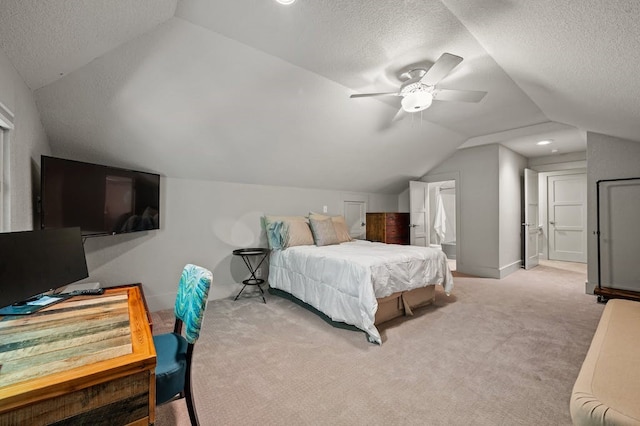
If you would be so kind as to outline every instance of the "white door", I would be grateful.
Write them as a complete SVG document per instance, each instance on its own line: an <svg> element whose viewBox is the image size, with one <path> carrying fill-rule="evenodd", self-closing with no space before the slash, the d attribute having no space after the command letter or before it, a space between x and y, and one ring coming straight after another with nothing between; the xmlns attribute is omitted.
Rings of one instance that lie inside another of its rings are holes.
<svg viewBox="0 0 640 426"><path fill-rule="evenodd" d="M419 181L410 181L410 240L410 245L428 246L429 239L428 204L428 183Z"/></svg>
<svg viewBox="0 0 640 426"><path fill-rule="evenodd" d="M586 213L586 195L587 189L586 174L576 174L552 176L548 177L548 223L549 259L554 260L569 261L586 263L587 250Z"/></svg>
<svg viewBox="0 0 640 426"><path fill-rule="evenodd" d="M523 256L523 265L525 269L530 269L538 265L539 261L539 223L538 178L538 172L528 169L524 169L524 212L523 232L522 236L524 245Z"/></svg>
<svg viewBox="0 0 640 426"><path fill-rule="evenodd" d="M344 201L344 216L349 231L349 235L354 239L366 239L366 203L362 201Z"/></svg>

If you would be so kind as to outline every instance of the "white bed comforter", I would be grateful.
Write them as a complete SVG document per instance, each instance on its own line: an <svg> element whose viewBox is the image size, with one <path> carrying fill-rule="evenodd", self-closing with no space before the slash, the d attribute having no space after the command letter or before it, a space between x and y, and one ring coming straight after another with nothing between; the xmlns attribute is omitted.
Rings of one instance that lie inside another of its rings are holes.
<svg viewBox="0 0 640 426"><path fill-rule="evenodd" d="M320 247L314 246L298 246L285 249L272 251L270 261L269 282L270 286L287 292L324 313L333 320L353 325L368 333L369 340L381 344L381 339L378 331L374 324L377 302L376 298L386 297L393 293L438 284L442 285L446 293L450 293L453 287L453 279L444 254L441 250L424 247L387 244L357 240L351 242Z"/></svg>

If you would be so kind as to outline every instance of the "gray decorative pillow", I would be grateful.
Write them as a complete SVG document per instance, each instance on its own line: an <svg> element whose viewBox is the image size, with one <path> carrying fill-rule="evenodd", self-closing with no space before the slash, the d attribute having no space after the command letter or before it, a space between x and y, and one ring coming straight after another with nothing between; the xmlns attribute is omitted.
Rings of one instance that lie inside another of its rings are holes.
<svg viewBox="0 0 640 426"><path fill-rule="evenodd" d="M331 218L320 220L315 219L311 217L310 222L311 229L314 239L316 246L323 246L327 245L340 244Z"/></svg>
<svg viewBox="0 0 640 426"><path fill-rule="evenodd" d="M333 221L334 229L336 233L338 239L338 243L353 241L350 235L344 216L329 216L311 212L309 214L309 219L315 219L320 220L329 218Z"/></svg>

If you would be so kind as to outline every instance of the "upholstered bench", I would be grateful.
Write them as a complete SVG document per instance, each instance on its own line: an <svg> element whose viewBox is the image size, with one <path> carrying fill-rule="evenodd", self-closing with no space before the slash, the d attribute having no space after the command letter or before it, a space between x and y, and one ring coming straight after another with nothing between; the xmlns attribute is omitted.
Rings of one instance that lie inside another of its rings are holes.
<svg viewBox="0 0 640 426"><path fill-rule="evenodd" d="M573 389L570 404L571 417L575 425L640 425L640 302L617 299L608 301Z"/></svg>

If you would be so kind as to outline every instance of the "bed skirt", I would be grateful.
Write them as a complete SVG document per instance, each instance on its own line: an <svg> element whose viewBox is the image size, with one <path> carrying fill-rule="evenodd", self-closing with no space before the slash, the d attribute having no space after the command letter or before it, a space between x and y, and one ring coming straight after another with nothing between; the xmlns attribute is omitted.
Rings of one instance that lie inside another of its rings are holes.
<svg viewBox="0 0 640 426"><path fill-rule="evenodd" d="M434 302L435 298L435 285L427 285L429 286L414 289L409 291L396 292L386 297L377 299L378 307L375 316L374 324L378 325L395 318L402 316L409 316L413 315L412 309L428 305Z"/></svg>
<svg viewBox="0 0 640 426"><path fill-rule="evenodd" d="M379 325L398 317L413 315L413 309L429 305L435 301L435 285L428 285L428 286L407 291L397 292L389 296L377 299L378 306L375 317L375 325ZM364 331L357 327L346 323L333 321L327 315L285 291L271 287L268 288L269 293L292 301L297 304L313 312L321 317L328 323L335 327L360 331Z"/></svg>

